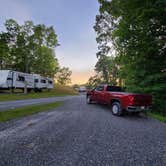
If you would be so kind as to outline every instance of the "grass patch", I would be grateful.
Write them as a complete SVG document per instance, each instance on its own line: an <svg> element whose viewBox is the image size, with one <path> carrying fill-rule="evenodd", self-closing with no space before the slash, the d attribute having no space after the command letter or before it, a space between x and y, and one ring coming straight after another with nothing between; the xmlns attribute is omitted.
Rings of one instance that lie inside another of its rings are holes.
<svg viewBox="0 0 166 166"><path fill-rule="evenodd" d="M23 107L14 109L1 112L0 113L0 122L3 122L18 118L19 118L30 115L40 112L47 111L51 109L53 109L61 105L62 105L63 102L53 102L55 103L50 103L38 105L28 106Z"/></svg>
<svg viewBox="0 0 166 166"><path fill-rule="evenodd" d="M166 117L152 112L149 112L148 114L149 116L158 120L162 122L165 122L166 124Z"/></svg>
<svg viewBox="0 0 166 166"><path fill-rule="evenodd" d="M37 92L39 93L32 92L27 94L21 93L5 94L0 94L0 101L9 101L14 100L29 99L42 98L51 97L62 96L71 95L75 95L79 94L77 92L73 90L74 89L68 86L64 86L56 85L55 88L49 91L47 90L43 90L43 92ZM17 91L18 93L18 90Z"/></svg>

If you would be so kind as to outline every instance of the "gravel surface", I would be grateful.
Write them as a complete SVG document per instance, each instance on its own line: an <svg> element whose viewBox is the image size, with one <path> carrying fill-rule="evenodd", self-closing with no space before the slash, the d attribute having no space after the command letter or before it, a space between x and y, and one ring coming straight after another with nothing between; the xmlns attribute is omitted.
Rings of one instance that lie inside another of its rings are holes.
<svg viewBox="0 0 166 166"><path fill-rule="evenodd" d="M140 116L127 115L123 117L117 117L112 115L108 107L95 104L87 105L85 102L85 96L81 95L74 98L69 98L64 103L64 105L54 110L47 112L39 113L35 115L5 123L0 123L0 166L128 166L132 165L137 166L166 166L166 124L150 118L147 119Z"/></svg>

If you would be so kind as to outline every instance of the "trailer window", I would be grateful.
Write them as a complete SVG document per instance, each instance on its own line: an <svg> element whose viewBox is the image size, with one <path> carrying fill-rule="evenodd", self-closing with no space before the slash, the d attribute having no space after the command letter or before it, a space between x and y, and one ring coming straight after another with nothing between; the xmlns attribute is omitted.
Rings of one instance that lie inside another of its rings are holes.
<svg viewBox="0 0 166 166"><path fill-rule="evenodd" d="M40 81L37 79L35 79L35 83L38 83Z"/></svg>
<svg viewBox="0 0 166 166"><path fill-rule="evenodd" d="M46 80L41 80L41 83L46 83Z"/></svg>
<svg viewBox="0 0 166 166"><path fill-rule="evenodd" d="M7 80L14 80L11 78L7 78Z"/></svg>
<svg viewBox="0 0 166 166"><path fill-rule="evenodd" d="M24 82L25 81L25 77L21 76L18 76L17 82L18 81Z"/></svg>
<svg viewBox="0 0 166 166"><path fill-rule="evenodd" d="M48 81L49 85L50 84L54 83L52 81Z"/></svg>

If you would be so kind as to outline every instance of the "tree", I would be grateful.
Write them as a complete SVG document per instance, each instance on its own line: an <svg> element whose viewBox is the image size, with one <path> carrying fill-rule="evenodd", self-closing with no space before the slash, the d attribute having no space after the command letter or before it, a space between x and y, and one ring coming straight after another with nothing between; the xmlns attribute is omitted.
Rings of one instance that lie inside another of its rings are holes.
<svg viewBox="0 0 166 166"><path fill-rule="evenodd" d="M1 70L6 68L10 66L11 64L11 59L10 57L8 43L9 39L9 35L7 33L3 33L1 34L0 35L0 68Z"/></svg>
<svg viewBox="0 0 166 166"><path fill-rule="evenodd" d="M41 56L36 56L36 57L35 61L31 64L31 68L32 68L34 73L36 73L40 74L44 76L48 76L54 78L55 74L58 72L59 66L58 60L56 59L54 50L45 46L41 46L43 47L38 48L36 54Z"/></svg>
<svg viewBox="0 0 166 166"><path fill-rule="evenodd" d="M0 51L0 62L1 68L15 70L28 73L32 73L36 72L44 76L54 76L56 73L59 66L53 50L58 45L57 36L53 28L54 27L46 27L46 26L42 24L34 25L32 21L26 21L23 25L19 25L15 20L11 19L5 21L6 32L1 32L0 35L0 47L2 48Z"/></svg>
<svg viewBox="0 0 166 166"><path fill-rule="evenodd" d="M99 75L101 74L96 74L98 75L92 76L90 77L86 85L88 88L93 88L100 84L104 83L104 81L103 81L101 76Z"/></svg>
<svg viewBox="0 0 166 166"><path fill-rule="evenodd" d="M116 81L120 78L117 77L119 77L118 70L119 66L116 62L116 58L114 57L112 53L114 49L113 45L112 44L112 38L111 34L115 27L114 26L114 22L113 24L111 15L105 12L101 12L99 16L98 14L96 17L96 23L94 27L95 32L96 30L97 35L96 40L98 44L98 50L99 50L96 55L97 55L98 60L95 66L95 71L100 74L104 82L104 83L109 84L115 85L119 83ZM108 55L111 54L111 56Z"/></svg>
<svg viewBox="0 0 166 166"><path fill-rule="evenodd" d="M118 74L118 66L114 58L115 57L107 56L101 56L98 60L95 66L95 71L98 73L100 73L104 83L107 84L115 85L117 84Z"/></svg>
<svg viewBox="0 0 166 166"><path fill-rule="evenodd" d="M58 84L62 85L66 85L70 83L71 83L71 77L72 71L69 71L71 70L67 67L63 67L59 69L55 77Z"/></svg>
<svg viewBox="0 0 166 166"><path fill-rule="evenodd" d="M107 41L111 40L115 50L116 50L116 57L119 67L120 65L119 71L120 75L123 79L128 90L138 92L147 92L153 94L155 104L162 112L166 114L166 104L164 104L165 93L166 85L164 80L166 80L166 55L165 57L166 49L165 45L166 27L166 21L165 23L166 12L165 14L166 1L160 0L147 0L143 1L135 0L126 0L128 1L118 0L120 1L114 0L110 1L106 0L99 0L100 6L100 15L95 18L99 18L96 23L97 23L96 29L99 40L97 41L109 43ZM112 28L108 29L108 25L112 26ZM106 18L110 18L109 20Z"/></svg>
<svg viewBox="0 0 166 166"><path fill-rule="evenodd" d="M98 50L99 50L96 55L97 55L97 58L100 58L102 56L106 56L111 52L114 50L112 43L112 38L111 34L114 28L114 22L113 24L111 15L105 12L101 12L99 16L98 14L96 17L96 22L94 28L95 31L97 35L96 40L98 44Z"/></svg>

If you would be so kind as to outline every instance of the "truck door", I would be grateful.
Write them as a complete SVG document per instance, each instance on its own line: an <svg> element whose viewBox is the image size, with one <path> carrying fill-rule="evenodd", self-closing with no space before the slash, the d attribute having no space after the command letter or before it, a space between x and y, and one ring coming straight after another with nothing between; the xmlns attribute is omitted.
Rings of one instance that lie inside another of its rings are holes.
<svg viewBox="0 0 166 166"><path fill-rule="evenodd" d="M94 93L95 101L99 102L97 103L102 103L102 95L104 88L104 86L99 86L95 89Z"/></svg>
<svg viewBox="0 0 166 166"><path fill-rule="evenodd" d="M104 90L104 93L102 95L104 105L105 104L110 104L111 97L111 93L109 93L108 89L109 91L109 86L106 86Z"/></svg>

